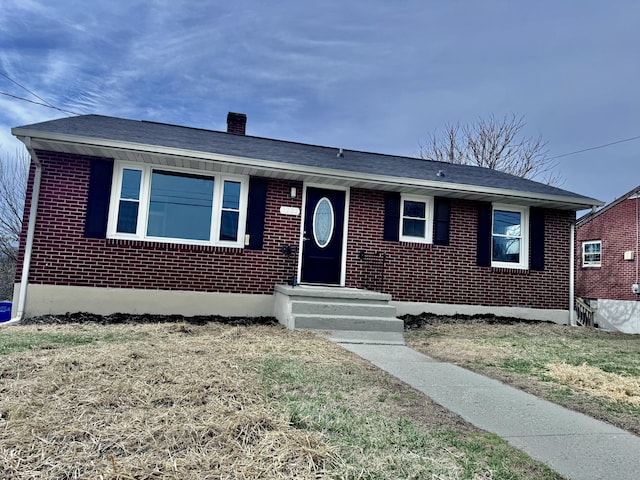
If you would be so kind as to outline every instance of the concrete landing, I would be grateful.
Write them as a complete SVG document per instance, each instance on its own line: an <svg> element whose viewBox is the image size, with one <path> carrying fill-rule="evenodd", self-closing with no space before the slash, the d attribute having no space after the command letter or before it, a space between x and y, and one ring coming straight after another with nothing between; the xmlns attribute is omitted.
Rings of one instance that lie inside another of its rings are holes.
<svg viewBox="0 0 640 480"><path fill-rule="evenodd" d="M345 348L355 353L425 394L439 404L480 428L496 434L512 445L569 479L582 480L600 480L605 479L630 480L640 478L640 437L584 415L546 401L495 380L479 375L451 364L440 362L404 346L390 345L373 345L339 342Z"/></svg>
<svg viewBox="0 0 640 480"><path fill-rule="evenodd" d="M404 336L402 333L392 332L360 331L338 330L324 332L324 337L335 343L342 344L386 345L404 346L405 344Z"/></svg>

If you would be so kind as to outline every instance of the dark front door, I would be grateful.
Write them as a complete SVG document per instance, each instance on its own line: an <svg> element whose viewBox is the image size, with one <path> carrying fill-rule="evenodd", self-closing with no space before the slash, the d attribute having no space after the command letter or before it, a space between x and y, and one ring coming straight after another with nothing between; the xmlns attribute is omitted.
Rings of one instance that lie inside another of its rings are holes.
<svg viewBox="0 0 640 480"><path fill-rule="evenodd" d="M343 236L346 191L324 189L309 187L306 191L306 201L302 252L301 281L306 283L329 284L339 285L341 280Z"/></svg>

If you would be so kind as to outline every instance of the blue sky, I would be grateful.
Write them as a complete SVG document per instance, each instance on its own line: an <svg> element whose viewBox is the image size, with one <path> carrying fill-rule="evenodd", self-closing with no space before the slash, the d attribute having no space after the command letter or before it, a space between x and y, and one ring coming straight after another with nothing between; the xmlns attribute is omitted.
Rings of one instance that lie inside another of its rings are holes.
<svg viewBox="0 0 640 480"><path fill-rule="evenodd" d="M247 134L359 150L415 156L429 135L447 123L470 123L483 116L513 114L525 116L527 135L547 139L549 155L560 155L640 135L640 27L640 2L631 0L603 1L493 1L377 0L304 2L245 0L228 1L130 0L122 1L32 0L3 0L0 18L0 71L54 106L77 113L92 113L225 130L228 110L248 114ZM640 139L557 159L564 188L609 202L640 184ZM0 149L10 155L22 146L10 134L9 128L68 115L62 112L0 95ZM40 100L0 75L0 92Z"/></svg>

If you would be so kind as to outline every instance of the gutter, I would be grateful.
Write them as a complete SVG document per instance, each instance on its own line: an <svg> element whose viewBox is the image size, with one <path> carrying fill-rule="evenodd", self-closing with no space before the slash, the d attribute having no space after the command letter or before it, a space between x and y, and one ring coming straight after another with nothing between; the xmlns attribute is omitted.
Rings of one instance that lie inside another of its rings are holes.
<svg viewBox="0 0 640 480"><path fill-rule="evenodd" d="M23 262L19 294L17 306L17 311L14 317L7 322L2 325L17 324L23 319L26 300L28 281L35 230L35 225L40 192L42 165L37 156L32 146L31 137L26 136L23 141L35 166L35 172L29 212L29 218Z"/></svg>

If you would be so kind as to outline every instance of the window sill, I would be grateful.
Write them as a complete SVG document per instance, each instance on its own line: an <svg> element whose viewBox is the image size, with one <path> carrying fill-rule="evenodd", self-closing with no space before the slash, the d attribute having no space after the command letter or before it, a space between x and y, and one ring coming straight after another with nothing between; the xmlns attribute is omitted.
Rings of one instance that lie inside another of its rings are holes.
<svg viewBox="0 0 640 480"><path fill-rule="evenodd" d="M418 249L431 249L433 245L433 243L431 242L414 240L400 239L399 242L403 247L410 247Z"/></svg>
<svg viewBox="0 0 640 480"><path fill-rule="evenodd" d="M531 271L527 268L509 267L492 266L491 269L492 273L508 274L517 275L529 275Z"/></svg>
<svg viewBox="0 0 640 480"><path fill-rule="evenodd" d="M106 241L109 246L132 248L133 249L157 250L172 251L188 251L220 253L233 253L240 254L244 252L244 248L237 246L214 245L208 244L192 244L186 243L164 242L148 240L109 238Z"/></svg>

